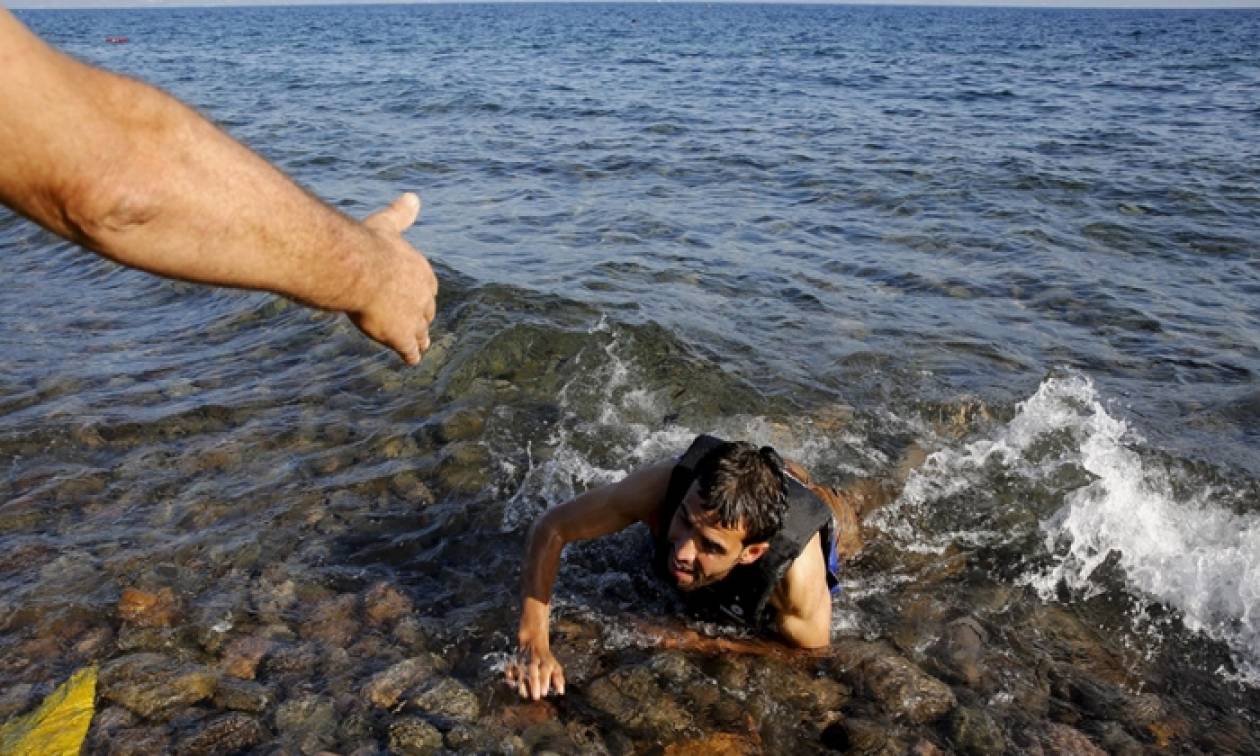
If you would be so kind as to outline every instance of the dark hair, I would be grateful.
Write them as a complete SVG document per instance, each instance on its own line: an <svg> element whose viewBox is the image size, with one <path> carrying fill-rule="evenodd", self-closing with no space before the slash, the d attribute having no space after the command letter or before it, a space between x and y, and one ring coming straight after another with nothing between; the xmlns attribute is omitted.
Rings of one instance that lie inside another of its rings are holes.
<svg viewBox="0 0 1260 756"><path fill-rule="evenodd" d="M774 449L768 446L757 448L747 442L726 442L716 447L700 460L695 469L695 478L705 511L716 511L719 524L727 528L745 527L744 544L766 541L776 533L781 526L787 503L786 486L782 459Z"/></svg>

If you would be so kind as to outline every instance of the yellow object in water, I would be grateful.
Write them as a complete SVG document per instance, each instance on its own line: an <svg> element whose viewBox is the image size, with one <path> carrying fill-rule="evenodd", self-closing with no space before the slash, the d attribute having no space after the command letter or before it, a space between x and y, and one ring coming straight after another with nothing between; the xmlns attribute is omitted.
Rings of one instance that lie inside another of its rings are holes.
<svg viewBox="0 0 1260 756"><path fill-rule="evenodd" d="M93 716L97 673L97 667L93 665L78 671L46 698L34 712L0 725L0 756L77 756L80 752Z"/></svg>

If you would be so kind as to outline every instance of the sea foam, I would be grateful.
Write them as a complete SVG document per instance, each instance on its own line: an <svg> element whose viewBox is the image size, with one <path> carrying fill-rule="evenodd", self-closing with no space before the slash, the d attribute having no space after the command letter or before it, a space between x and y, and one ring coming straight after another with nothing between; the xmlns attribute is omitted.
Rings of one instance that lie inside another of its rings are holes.
<svg viewBox="0 0 1260 756"><path fill-rule="evenodd" d="M993 531L994 513L932 513L933 507L991 484L995 474L1018 478L1044 489L1064 486L1065 479L1078 482L1069 490L1051 491L1050 500L1062 502L1055 512L1038 513L1050 564L1025 575L1022 582L1035 588L1045 600L1054 600L1063 586L1077 598L1103 592L1100 568L1104 563L1120 569L1127 590L1138 600L1155 600L1176 611L1187 628L1228 645L1237 667L1238 679L1260 685L1260 512L1235 512L1221 503L1227 492L1208 483L1195 483L1192 474L1174 491L1172 463L1146 449L1142 438L1123 420L1107 411L1091 379L1072 371L1047 378L1032 396L1018 405L1014 418L991 435L961 447L938 451L910 478L899 502L879 520L893 536L925 550L941 550L950 542L971 545L1021 535ZM952 515L951 528L934 527Z"/></svg>

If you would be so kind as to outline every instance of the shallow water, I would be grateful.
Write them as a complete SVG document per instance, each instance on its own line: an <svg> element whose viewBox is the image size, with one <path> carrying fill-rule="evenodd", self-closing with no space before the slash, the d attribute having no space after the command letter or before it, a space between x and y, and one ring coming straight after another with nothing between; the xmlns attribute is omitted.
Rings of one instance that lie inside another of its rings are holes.
<svg viewBox="0 0 1260 756"><path fill-rule="evenodd" d="M746 747L897 749L924 740L957 750L1029 749L1076 730L1105 748L1257 753L1260 665L1260 255L1257 12L1114 12L689 6L464 6L37 12L22 18L66 51L168 88L348 212L363 215L407 188L420 191L427 207L411 238L435 260L444 284L435 348L418 369L403 369L339 320L268 297L161 282L89 256L8 215L0 215L0 350L0 719L24 709L77 666L148 650L196 667L222 669L246 638L267 644L252 673L269 697L254 716L258 749L386 747L398 720L421 715L457 750L643 751L725 732ZM666 651L638 621L669 616L670 598L640 569L642 533L570 548L558 587L556 644L573 684L552 706L516 706L497 673L514 634L519 552L526 523L548 505L673 452L707 431L774 444L828 481L888 475L911 441L931 453L899 498L876 516L835 612L836 638L872 641L946 683L958 706L928 723L899 710L849 645L824 658L752 659ZM93 742L187 744L236 707L219 694L145 719L111 698ZM397 713L371 704L363 686L401 658L441 656L440 678L466 688L477 708L436 713L421 691ZM969 677L941 659L942 640L968 616L986 635L981 675ZM119 611L126 588L174 597L164 622ZM384 579L411 605L396 617L367 589ZM105 34L128 34L130 45L103 45Z"/></svg>

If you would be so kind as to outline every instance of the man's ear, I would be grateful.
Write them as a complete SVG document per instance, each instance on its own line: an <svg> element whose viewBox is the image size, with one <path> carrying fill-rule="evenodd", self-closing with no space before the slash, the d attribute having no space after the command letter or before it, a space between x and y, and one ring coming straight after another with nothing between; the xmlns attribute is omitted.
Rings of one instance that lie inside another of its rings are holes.
<svg viewBox="0 0 1260 756"><path fill-rule="evenodd" d="M738 559L738 564L743 565L751 564L763 556L768 550L769 546L768 542L759 542L757 543L749 544L744 547Z"/></svg>

